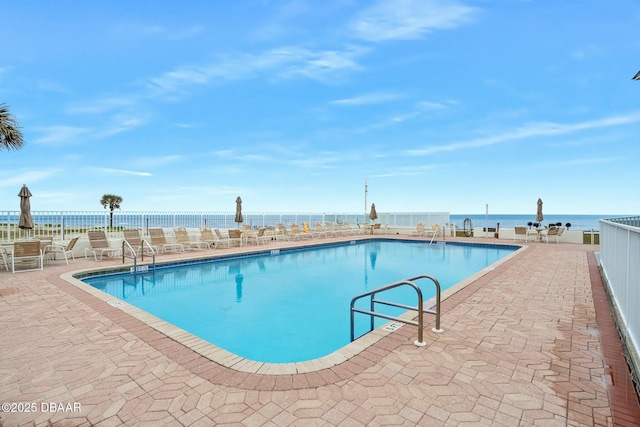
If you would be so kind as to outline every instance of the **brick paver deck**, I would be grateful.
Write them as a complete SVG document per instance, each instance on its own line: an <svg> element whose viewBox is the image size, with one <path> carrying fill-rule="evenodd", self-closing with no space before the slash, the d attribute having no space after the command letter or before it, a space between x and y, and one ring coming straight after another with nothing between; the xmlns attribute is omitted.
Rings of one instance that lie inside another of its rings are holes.
<svg viewBox="0 0 640 427"><path fill-rule="evenodd" d="M0 425L113 426L121 425L178 426L241 425L257 426L322 425L366 426L392 425L407 426L470 425L507 426L525 425L546 426L640 425L639 401L628 375L594 261L594 245L530 243L528 248L443 301L442 334L432 333L433 317L424 329L428 347L415 347L416 328L407 326L392 333L345 362L334 367L301 374L265 375L240 372L218 365L127 314L61 279L62 272L118 264L115 260L98 263L82 259L68 267L60 260L41 271L17 274L0 271L0 402L33 403L2 408ZM175 256L163 255L161 261Z"/></svg>

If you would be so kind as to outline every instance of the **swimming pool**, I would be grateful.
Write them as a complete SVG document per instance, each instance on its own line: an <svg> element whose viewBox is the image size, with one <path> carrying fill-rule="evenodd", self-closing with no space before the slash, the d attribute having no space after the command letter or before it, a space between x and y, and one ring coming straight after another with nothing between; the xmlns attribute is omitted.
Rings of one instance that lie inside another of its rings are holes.
<svg viewBox="0 0 640 427"><path fill-rule="evenodd" d="M452 243L433 245L424 242L375 239L316 247L269 251L262 254L188 263L157 269L152 273L135 275L128 273L86 277L82 280L90 285L160 318L238 356L255 361L274 363L298 362L315 359L334 352L350 342L350 300L356 295L383 285L420 274L428 274L437 278L444 290L515 251L518 246L460 244ZM384 298L415 306L415 292L409 289L395 289ZM368 331L369 317L356 314L356 337ZM422 288L424 298L428 299L436 293L431 283L418 283ZM401 309L385 308L384 313L400 315ZM379 318L376 327L387 322Z"/></svg>

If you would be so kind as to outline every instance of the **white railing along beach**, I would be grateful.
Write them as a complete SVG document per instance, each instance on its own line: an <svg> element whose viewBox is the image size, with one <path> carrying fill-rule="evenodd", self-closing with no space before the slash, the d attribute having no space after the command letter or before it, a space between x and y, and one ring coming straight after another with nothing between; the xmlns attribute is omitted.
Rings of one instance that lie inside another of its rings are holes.
<svg viewBox="0 0 640 427"><path fill-rule="evenodd" d="M88 230L103 229L111 239L121 233L122 229L135 228L142 230L144 234L148 234L148 229L157 227L168 228L178 227L193 228L207 227L224 229L237 228L239 224L235 222L235 212L131 212L115 210L111 219L109 211L31 211L34 224L33 230L23 230L18 227L20 211L0 211L0 242L5 242L32 237L50 236L62 240L69 239ZM242 225L256 227L295 223L299 225L304 221L312 224L316 222L348 223L353 227L372 222L366 214L333 212L315 213L284 213L248 212L243 214L244 220ZM420 221L428 226L436 223L441 224L449 224L449 212L411 212L389 213L379 212L376 222L396 228L415 228Z"/></svg>
<svg viewBox="0 0 640 427"><path fill-rule="evenodd" d="M600 221L600 263L606 283L606 287L612 299L613 312L624 344L628 353L628 360L630 360L637 384L640 376L640 310L637 309L640 305L640 217L615 218Z"/></svg>

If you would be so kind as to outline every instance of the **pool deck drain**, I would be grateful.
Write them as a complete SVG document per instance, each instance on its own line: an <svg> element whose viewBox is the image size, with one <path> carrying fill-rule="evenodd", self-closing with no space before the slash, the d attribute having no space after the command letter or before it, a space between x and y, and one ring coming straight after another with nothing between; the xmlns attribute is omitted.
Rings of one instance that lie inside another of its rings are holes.
<svg viewBox="0 0 640 427"><path fill-rule="evenodd" d="M593 297L599 286L593 272L595 246L529 243L529 248L451 294L443 303L442 334L432 333L433 317L425 316L425 348L415 347L416 327L403 327L385 336L333 367L294 374L279 373L277 365L255 375L221 366L132 316L123 309L66 282L59 276L73 270L122 265L117 261L98 262L81 260L69 266L59 262L45 266L45 270L16 275L0 270L0 338L11 345L0 346L0 396L3 402L49 402L81 404L80 412L0 412L0 423L3 427L23 424L76 426L81 425L202 425L225 424L248 425L506 425L640 425L640 407L624 365L610 360L621 355L614 347L615 326L602 324L609 313L601 298ZM162 255L161 260L201 255L195 251L182 255ZM251 361L237 360L236 365L250 365ZM228 253L234 250L217 249L216 253Z"/></svg>

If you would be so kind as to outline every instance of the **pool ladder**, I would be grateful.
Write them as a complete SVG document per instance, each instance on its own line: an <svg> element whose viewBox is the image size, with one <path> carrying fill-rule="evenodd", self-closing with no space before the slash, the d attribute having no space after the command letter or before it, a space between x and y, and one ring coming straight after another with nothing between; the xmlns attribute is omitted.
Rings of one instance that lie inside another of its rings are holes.
<svg viewBox="0 0 640 427"><path fill-rule="evenodd" d="M355 296L351 301L351 341L355 341L354 332L354 328L355 312L370 315L370 333L374 328L374 317L378 317L418 326L418 339L413 343L417 346L427 346L423 339L423 314L427 313L436 315L435 327L432 331L441 334L440 323L441 297L441 288L439 282L434 277L427 275L419 275L414 277L382 286L370 291ZM407 286L411 287L416 291L418 302L416 307L406 305L393 302L376 299L376 294L392 289L397 288L402 286ZM423 306L423 298L421 288L413 282L420 279L428 279L432 281L436 288L436 301L435 310L425 310ZM404 308L418 312L418 321L410 320L381 313L375 312L375 304L381 304L394 307ZM370 296L370 310L365 310L354 306L358 299Z"/></svg>
<svg viewBox="0 0 640 427"><path fill-rule="evenodd" d="M125 258L129 258L133 259L134 266L133 271L134 273L138 272L137 261L137 253L131 245L125 240L123 240L122 245L122 262L125 263ZM154 272L156 264L155 257L155 251L151 245L145 240L142 240L141 246L139 252L141 255L141 261L144 261L145 244L147 248L148 248L152 255L152 268ZM128 255L125 249L130 250Z"/></svg>

